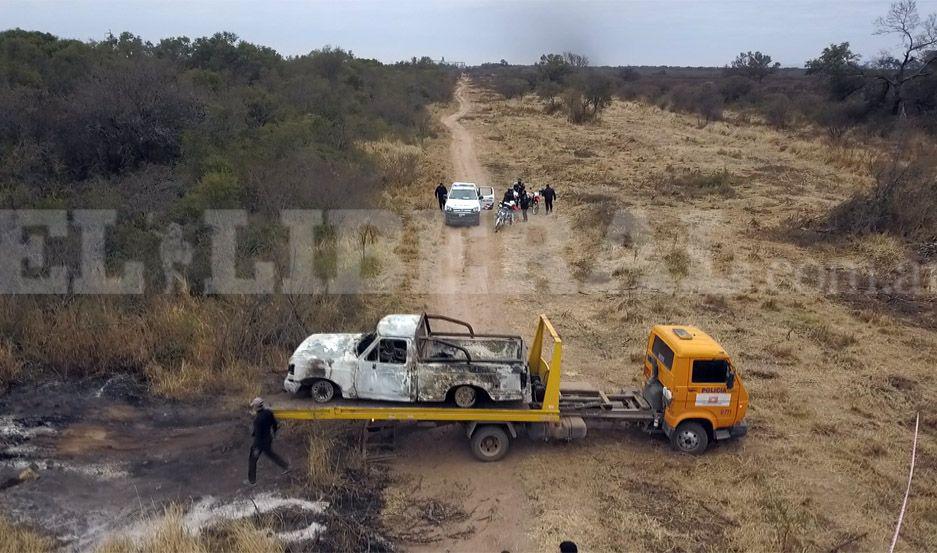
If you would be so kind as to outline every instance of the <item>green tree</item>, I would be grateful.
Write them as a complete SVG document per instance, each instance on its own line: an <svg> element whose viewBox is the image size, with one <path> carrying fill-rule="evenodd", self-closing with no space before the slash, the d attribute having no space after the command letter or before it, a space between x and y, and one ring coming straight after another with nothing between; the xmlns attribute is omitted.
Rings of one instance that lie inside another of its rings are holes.
<svg viewBox="0 0 937 553"><path fill-rule="evenodd" d="M562 83L567 75L571 73L572 68L566 58L561 54L545 54L540 56L540 60L536 65L542 79L548 80L554 82Z"/></svg>
<svg viewBox="0 0 937 553"><path fill-rule="evenodd" d="M838 44L832 44L824 49L818 58L808 60L805 64L807 75L814 75L823 79L829 95L836 100L842 100L851 95L862 88L865 82L862 69L859 64L860 56L851 51L849 41Z"/></svg>
<svg viewBox="0 0 937 553"><path fill-rule="evenodd" d="M762 80L769 75L775 72L780 67L780 63L776 62L772 63L772 59L770 55L764 54L759 51L753 52L749 51L747 52L741 52L731 63L727 71L730 74L737 74L758 81Z"/></svg>

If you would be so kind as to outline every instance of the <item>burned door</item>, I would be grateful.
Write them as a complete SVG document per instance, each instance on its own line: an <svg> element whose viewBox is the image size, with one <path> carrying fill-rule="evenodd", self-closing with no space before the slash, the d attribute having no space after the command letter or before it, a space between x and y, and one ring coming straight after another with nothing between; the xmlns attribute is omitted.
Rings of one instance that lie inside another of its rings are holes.
<svg viewBox="0 0 937 553"><path fill-rule="evenodd" d="M413 401L412 388L412 376L409 341L401 338L381 338L374 343L359 359L358 369L356 377L356 386L359 398L391 401Z"/></svg>

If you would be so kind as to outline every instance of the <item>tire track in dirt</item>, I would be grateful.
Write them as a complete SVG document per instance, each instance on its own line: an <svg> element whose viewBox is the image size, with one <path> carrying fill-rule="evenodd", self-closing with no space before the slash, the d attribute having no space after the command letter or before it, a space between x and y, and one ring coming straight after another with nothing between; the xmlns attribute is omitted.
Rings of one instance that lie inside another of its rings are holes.
<svg viewBox="0 0 937 553"><path fill-rule="evenodd" d="M468 515L467 520L451 523L442 520L430 543L407 544L410 551L449 551L453 552L508 551L516 552L532 550L525 530L532 527L532 517L527 498L521 483L520 463L525 445L516 441L511 455L497 463L482 463L471 457L461 425L451 425L430 430L422 430L402 435L398 442L398 456L392 467L399 481L387 491L391 494L412 498L423 498L456 505ZM492 212L482 213L482 223L479 227L447 228L439 217L440 244L434 272L426 276L430 290L437 292L427 299L429 310L467 320L482 331L515 332L504 319L501 243L493 232ZM473 111L467 78L459 82L456 94L460 109L441 120L451 135L450 149L455 181L467 181L482 185L491 183L489 176L477 157L473 134L459 121Z"/></svg>

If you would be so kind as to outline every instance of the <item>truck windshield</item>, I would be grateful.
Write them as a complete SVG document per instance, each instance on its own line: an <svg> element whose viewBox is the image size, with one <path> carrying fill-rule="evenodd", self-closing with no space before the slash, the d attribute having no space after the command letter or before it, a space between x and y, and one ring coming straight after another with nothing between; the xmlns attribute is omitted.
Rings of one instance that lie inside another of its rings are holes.
<svg viewBox="0 0 937 553"><path fill-rule="evenodd" d="M448 198L459 200L477 200L478 198L476 193L474 189L464 188L451 189Z"/></svg>
<svg viewBox="0 0 937 553"><path fill-rule="evenodd" d="M697 383L726 383L728 379L729 369L729 363L725 360L718 359L714 360L694 360L692 368L692 382Z"/></svg>

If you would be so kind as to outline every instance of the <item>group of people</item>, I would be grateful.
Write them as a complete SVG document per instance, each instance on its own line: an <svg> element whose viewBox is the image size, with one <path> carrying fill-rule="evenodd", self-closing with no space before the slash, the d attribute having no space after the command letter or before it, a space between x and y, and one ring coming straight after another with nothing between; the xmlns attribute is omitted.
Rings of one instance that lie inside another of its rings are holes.
<svg viewBox="0 0 937 553"><path fill-rule="evenodd" d="M548 184L540 191L531 193L526 190L526 186L519 177L511 188L507 189L502 200L502 205L516 205L520 208L524 223L529 219L527 213L531 206L543 199L546 214L552 213L553 209L553 204L557 196L555 190Z"/></svg>
<svg viewBox="0 0 937 553"><path fill-rule="evenodd" d="M533 204L542 200L544 204L546 214L552 213L553 209L553 204L557 197L555 190L548 184L542 189L537 192L530 193L526 190L526 186L519 177L512 186L506 190L503 198L502 203L514 202L514 205L518 205L523 215L523 221L527 221L527 212ZM448 195L448 191L444 184L440 182L434 192L440 210L444 209Z"/></svg>

